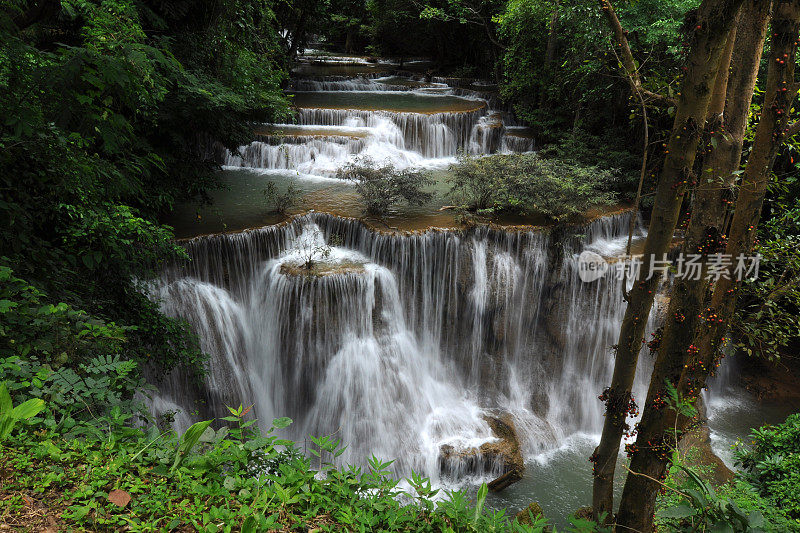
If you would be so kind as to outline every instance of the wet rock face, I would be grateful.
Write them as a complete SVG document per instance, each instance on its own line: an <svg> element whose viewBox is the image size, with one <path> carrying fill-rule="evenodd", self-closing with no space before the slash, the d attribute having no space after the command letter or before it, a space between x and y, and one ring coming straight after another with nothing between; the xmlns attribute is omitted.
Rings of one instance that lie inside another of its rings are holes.
<svg viewBox="0 0 800 533"><path fill-rule="evenodd" d="M442 446L440 450L440 472L451 477L491 472L500 473L498 477L488 484L488 488L493 491L499 491L522 479L525 468L517 431L511 415L505 413L497 416L489 415L484 416L484 420L489 424L493 435L497 440L485 443L479 447L459 450L449 445Z"/></svg>
<svg viewBox="0 0 800 533"><path fill-rule="evenodd" d="M701 397L696 404L701 421L699 425L683 435L678 446L679 451L686 457L689 462L698 466L710 467L710 471L700 475L707 481L715 486L720 486L733 480L735 475L733 471L727 466L721 458L714 453L711 443L710 430L707 423L706 407Z"/></svg>
<svg viewBox="0 0 800 533"><path fill-rule="evenodd" d="M484 417L491 428L493 433L499 440L494 442L483 444L480 448L481 454L503 463L503 474L513 471L517 471L521 476L525 469L518 436L516 428L510 414L504 414L499 417L489 416Z"/></svg>

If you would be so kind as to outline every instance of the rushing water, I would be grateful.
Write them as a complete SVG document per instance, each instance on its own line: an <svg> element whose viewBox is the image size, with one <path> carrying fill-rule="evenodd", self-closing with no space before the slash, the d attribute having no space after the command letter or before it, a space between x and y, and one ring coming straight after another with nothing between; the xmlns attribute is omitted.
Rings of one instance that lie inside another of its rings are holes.
<svg viewBox="0 0 800 533"><path fill-rule="evenodd" d="M292 96L296 111L296 124L274 125L253 142L225 156L225 165L266 170L295 170L301 178L333 176L338 169L354 159L368 157L381 164L389 163L399 168L442 168L453 162L459 151L477 154L530 151L533 147L533 139L528 135L521 135L511 115L491 106L498 106L497 99L474 90L454 89L443 83L417 81L414 77L383 76L375 78L362 75L354 77L337 75L294 79Z"/></svg>
<svg viewBox="0 0 800 533"><path fill-rule="evenodd" d="M463 451L494 439L483 415L492 411L512 414L527 454L534 455L557 447L574 433L598 433L602 419L602 405L595 396L610 379L613 362L611 351L623 312L620 282L608 278L586 285L577 277L575 254L587 246L604 246L626 232L630 213L604 218L560 236L539 230L506 232L480 228L467 231L430 231L411 235L379 234L356 221L317 214L295 218L291 223L235 234L197 238L186 243L193 262L167 272L154 289L166 312L186 318L201 335L202 346L212 357L208 378L202 390L190 392L186 380L177 374L162 382L159 403L183 408L178 425L188 425L187 413L199 410L208 417L219 413L225 404L254 403L255 416L265 422L276 416L292 416L291 437L301 440L312 435L335 434L350 446L342 460L359 463L371 454L397 459L396 472L407 474L412 468L434 477L464 473L461 464L440 465L440 448L446 444ZM322 270L314 275L298 274L298 266L311 254ZM476 476L492 477L500 465L489 465Z"/></svg>

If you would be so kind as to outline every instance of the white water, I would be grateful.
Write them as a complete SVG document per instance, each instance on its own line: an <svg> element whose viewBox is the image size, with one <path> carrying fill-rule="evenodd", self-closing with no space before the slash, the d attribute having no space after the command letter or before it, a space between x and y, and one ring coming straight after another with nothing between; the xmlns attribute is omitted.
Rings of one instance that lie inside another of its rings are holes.
<svg viewBox="0 0 800 533"><path fill-rule="evenodd" d="M287 225L192 240L186 245L194 261L185 269L168 271L154 289L166 313L186 318L200 334L203 349L212 355L211 371L202 390L192 390L186 379L177 374L162 382L156 410L180 405L189 413L200 407L201 416L220 415L223 405L254 404L255 417L266 422L279 415L294 418L289 436L302 442L309 435L333 434L349 446L342 460L362 464L371 454L394 459L396 472L407 475L412 468L436 479L456 480L468 473L485 479L497 474L500 465L479 463L477 471L466 472L467 463L441 461L440 448L447 443L459 451L473 448L494 438L482 416L490 411L511 413L529 457L561 447L564 440L578 434L597 435L602 425L602 404L596 397L609 382L614 360L611 352L624 310L619 282L610 279L584 285L577 277L575 253L591 244L614 238L628 230L628 214L599 220L556 242L547 232L503 232L477 229L466 232L433 231L411 235L380 235L353 221L322 215L307 215ZM311 250L324 250L334 234L343 244L330 247L327 258L317 257L327 274L319 276L298 276L281 270L283 265L298 265ZM184 426L190 421L183 415L177 422ZM637 382L638 397L645 384Z"/></svg>
<svg viewBox="0 0 800 533"><path fill-rule="evenodd" d="M467 100L480 101L485 107L472 111L428 112L424 108L417 112L401 112L385 110L336 109L310 107L297 109L296 125L283 125L301 134L285 136L276 135L264 136L232 153L226 153L224 165L270 170L281 169L296 169L301 176L333 176L338 169L357 158L368 157L382 164L389 163L400 169L411 168L441 168L453 163L459 151L478 155L499 152L520 152L533 150L532 140L506 134L506 124L515 122L508 114L490 110L490 106L498 103L494 97L482 99L480 93L470 90L452 89L444 83L425 84L410 78L405 79L406 86L390 83L402 78L379 77L371 78L362 75L354 78L332 76L293 80L294 90L325 92L337 91L383 93L389 98L393 95L413 95L418 98L427 98L435 111L438 96L463 95ZM323 128L333 130L358 129L359 138L337 136L335 130L329 135Z"/></svg>

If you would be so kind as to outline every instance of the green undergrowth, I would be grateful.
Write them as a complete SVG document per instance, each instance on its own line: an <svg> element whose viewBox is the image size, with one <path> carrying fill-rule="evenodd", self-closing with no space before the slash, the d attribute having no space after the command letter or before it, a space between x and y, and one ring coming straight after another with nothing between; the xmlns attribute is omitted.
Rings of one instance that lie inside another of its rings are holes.
<svg viewBox="0 0 800 533"><path fill-rule="evenodd" d="M0 445L0 522L20 531L41 531L50 526L62 531L319 531L457 531L544 532L547 521L535 517L532 526L510 521L504 512L485 509L486 486L482 486L474 499L465 492L438 493L427 480L415 475L407 481L412 488L404 492L389 471L391 463L372 458L367 469L351 466L335 467L332 463L342 450L339 442L328 438L314 438L310 458L300 453L292 442L278 438L273 432L290 424L290 419L276 419L265 433L259 431L253 420L246 420L247 409L238 408L222 421L227 424L214 430L209 421L196 424L180 436L171 431L161 432L154 425L145 429L130 426L131 416L116 408L81 437L65 437L61 423L49 411L17 423L17 427ZM593 531L592 523L575 519L571 531Z"/></svg>
<svg viewBox="0 0 800 533"><path fill-rule="evenodd" d="M761 496L752 484L738 476L731 481L715 488L708 483L686 475L679 467L672 467L665 483L667 487L658 498L656 521L659 531L717 531L708 526L714 522L723 519L728 528L720 531L762 531L778 533L800 531L800 523L788 517L770 500ZM708 466L692 466L693 471L702 474L707 473Z"/></svg>

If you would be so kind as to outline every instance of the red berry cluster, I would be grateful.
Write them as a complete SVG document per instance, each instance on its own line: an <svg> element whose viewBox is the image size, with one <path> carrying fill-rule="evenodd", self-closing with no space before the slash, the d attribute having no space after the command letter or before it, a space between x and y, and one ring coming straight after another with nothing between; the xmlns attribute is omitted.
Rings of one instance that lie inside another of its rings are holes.
<svg viewBox="0 0 800 533"><path fill-rule="evenodd" d="M663 336L663 328L659 328L651 334L652 338L647 344L648 347L651 353L655 353L658 349L662 340Z"/></svg>

